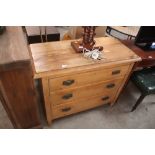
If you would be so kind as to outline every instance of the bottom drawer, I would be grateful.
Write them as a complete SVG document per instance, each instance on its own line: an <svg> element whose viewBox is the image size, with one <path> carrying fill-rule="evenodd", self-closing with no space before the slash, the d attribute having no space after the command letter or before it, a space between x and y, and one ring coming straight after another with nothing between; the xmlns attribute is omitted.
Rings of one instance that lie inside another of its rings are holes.
<svg viewBox="0 0 155 155"><path fill-rule="evenodd" d="M53 106L52 110L53 118L54 119L61 117L62 117L75 113L89 109L105 104L110 104L112 102L112 98L107 96L103 96L105 97L101 97L91 98L86 100L76 101L64 104L63 105Z"/></svg>

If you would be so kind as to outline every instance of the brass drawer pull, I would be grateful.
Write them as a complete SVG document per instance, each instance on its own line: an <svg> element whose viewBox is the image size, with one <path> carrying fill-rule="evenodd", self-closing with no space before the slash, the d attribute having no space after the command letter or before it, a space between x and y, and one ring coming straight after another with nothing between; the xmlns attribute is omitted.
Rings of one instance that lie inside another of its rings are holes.
<svg viewBox="0 0 155 155"><path fill-rule="evenodd" d="M71 94L67 94L62 97L62 98L66 100L71 98L72 97L74 96L70 93Z"/></svg>
<svg viewBox="0 0 155 155"><path fill-rule="evenodd" d="M107 103L103 102L102 104L104 105L108 105L112 103L110 102L105 102Z"/></svg>
<svg viewBox="0 0 155 155"><path fill-rule="evenodd" d="M63 85L68 86L72 85L75 81L73 80L65 80L67 81L63 81Z"/></svg>
<svg viewBox="0 0 155 155"><path fill-rule="evenodd" d="M109 99L109 96L106 96L101 99L104 101Z"/></svg>
<svg viewBox="0 0 155 155"><path fill-rule="evenodd" d="M62 109L61 108L62 112L66 112L71 110L71 107L67 107Z"/></svg>
<svg viewBox="0 0 155 155"><path fill-rule="evenodd" d="M114 70L116 71L112 71L112 75L120 74L121 71L119 70Z"/></svg>
<svg viewBox="0 0 155 155"><path fill-rule="evenodd" d="M108 88L112 88L116 86L114 85L116 84L113 83L109 84L106 86Z"/></svg>

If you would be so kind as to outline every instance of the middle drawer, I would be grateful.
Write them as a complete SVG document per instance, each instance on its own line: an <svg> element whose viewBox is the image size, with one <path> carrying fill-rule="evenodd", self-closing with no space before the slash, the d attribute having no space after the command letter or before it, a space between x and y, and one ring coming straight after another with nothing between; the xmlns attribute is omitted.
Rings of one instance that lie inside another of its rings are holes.
<svg viewBox="0 0 155 155"><path fill-rule="evenodd" d="M76 100L80 100L84 98L86 99L92 97L99 96L105 94L114 94L117 90L121 84L123 78L119 78L121 79L116 79L108 81L105 81L97 84L89 85L81 87L69 89L62 90L56 91L50 93L50 100L52 104L52 105L56 105L65 103L70 102Z"/></svg>

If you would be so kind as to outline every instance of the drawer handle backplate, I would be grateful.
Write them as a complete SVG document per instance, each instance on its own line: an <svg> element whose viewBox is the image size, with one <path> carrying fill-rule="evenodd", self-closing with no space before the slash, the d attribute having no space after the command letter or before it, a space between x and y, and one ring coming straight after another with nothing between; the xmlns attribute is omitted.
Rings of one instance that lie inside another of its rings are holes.
<svg viewBox="0 0 155 155"><path fill-rule="evenodd" d="M62 112L66 112L71 110L71 107L67 107L62 109L61 108Z"/></svg>
<svg viewBox="0 0 155 155"><path fill-rule="evenodd" d="M120 74L121 71L119 70L114 70L116 71L112 71L112 75Z"/></svg>
<svg viewBox="0 0 155 155"><path fill-rule="evenodd" d="M73 80L65 80L67 81L63 81L63 85L68 86L72 85L75 81Z"/></svg>
<svg viewBox="0 0 155 155"><path fill-rule="evenodd" d="M116 86L114 85L116 84L113 83L109 84L106 86L108 88L112 88Z"/></svg>
<svg viewBox="0 0 155 155"><path fill-rule="evenodd" d="M109 99L109 96L106 96L101 99L104 101Z"/></svg>
<svg viewBox="0 0 155 155"><path fill-rule="evenodd" d="M62 98L66 100L72 98L73 96L71 93L69 94L67 94L62 97Z"/></svg>

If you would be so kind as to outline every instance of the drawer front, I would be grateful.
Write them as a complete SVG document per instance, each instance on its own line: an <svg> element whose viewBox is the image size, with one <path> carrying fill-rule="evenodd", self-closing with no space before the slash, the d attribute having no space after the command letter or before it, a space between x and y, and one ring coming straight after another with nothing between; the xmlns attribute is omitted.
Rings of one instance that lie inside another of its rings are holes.
<svg viewBox="0 0 155 155"><path fill-rule="evenodd" d="M52 108L52 115L53 119L59 118L62 117L75 113L89 109L99 106L106 104L110 104L112 101L112 97L107 98L107 96L101 97L92 98L88 100L86 100L76 101L61 105L58 105ZM103 99L104 98L106 99Z"/></svg>
<svg viewBox="0 0 155 155"><path fill-rule="evenodd" d="M117 90L120 85L121 85L122 79L122 78L120 79L111 80L109 81L100 83L92 85L88 85L83 87L70 89L63 90L52 92L50 94L50 101L52 104L53 105L63 104L69 102L76 100L87 99L85 98L89 99L90 97L101 96L104 94L114 94Z"/></svg>
<svg viewBox="0 0 155 155"><path fill-rule="evenodd" d="M53 79L49 79L50 91L55 91L55 90L71 88L81 86L86 85L90 83L94 83L112 79L117 78L126 74L128 70L129 66L130 65L125 65L127 66L123 66L107 69L103 69L90 72L87 72L79 74L67 76L62 77Z"/></svg>

